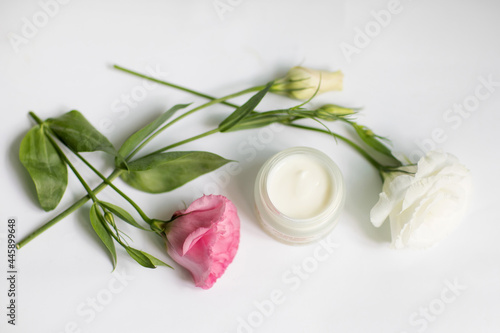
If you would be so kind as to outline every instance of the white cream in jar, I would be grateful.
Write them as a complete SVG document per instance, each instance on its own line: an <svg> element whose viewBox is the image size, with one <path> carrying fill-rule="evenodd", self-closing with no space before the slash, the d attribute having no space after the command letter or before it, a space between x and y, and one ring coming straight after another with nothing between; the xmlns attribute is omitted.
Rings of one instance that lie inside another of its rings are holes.
<svg viewBox="0 0 500 333"><path fill-rule="evenodd" d="M264 229L274 237L283 242L293 244L308 243L324 236L335 227L345 199L345 192L342 174L334 162L325 154L315 149L306 147L296 147L287 149L271 157L262 167L257 177L255 187L255 197L257 213Z"/></svg>

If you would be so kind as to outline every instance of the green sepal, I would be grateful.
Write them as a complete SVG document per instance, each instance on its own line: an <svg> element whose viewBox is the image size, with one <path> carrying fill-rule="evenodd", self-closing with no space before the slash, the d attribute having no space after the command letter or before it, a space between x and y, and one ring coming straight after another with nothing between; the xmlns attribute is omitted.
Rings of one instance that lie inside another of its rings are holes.
<svg viewBox="0 0 500 333"><path fill-rule="evenodd" d="M349 122L353 127L358 135L364 143L378 152L390 158L399 165L401 165L401 163L392 153L388 146L381 141L381 139L388 140L384 138L374 134L370 129L365 126L357 124L353 122Z"/></svg>

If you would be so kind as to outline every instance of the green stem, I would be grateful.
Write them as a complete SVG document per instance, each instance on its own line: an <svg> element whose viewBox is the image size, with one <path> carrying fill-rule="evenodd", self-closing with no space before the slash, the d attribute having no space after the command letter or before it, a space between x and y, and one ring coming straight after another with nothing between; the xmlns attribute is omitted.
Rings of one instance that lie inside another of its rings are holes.
<svg viewBox="0 0 500 333"><path fill-rule="evenodd" d="M347 138L341 135L330 132L326 130L312 127L294 124L288 124L289 126L299 128L315 131L332 135L348 144L359 153L382 174L382 165L369 155L365 150L355 143ZM131 71L119 66L115 65L115 68L143 78L149 79L189 93L212 100L208 103L221 103L236 108L240 107L238 105L225 103L226 102L220 100L225 98L216 98L199 92L166 82L160 81L138 73ZM158 153L175 147L175 145L165 147L150 154ZM186 116L191 113L198 110L194 109L180 117ZM269 113L280 113L282 110L273 110ZM216 132L207 132L205 136ZM185 139L185 143L191 141ZM262 89L262 86L257 88ZM206 105L201 107L208 106ZM250 92L255 90L251 90Z"/></svg>
<svg viewBox="0 0 500 333"><path fill-rule="evenodd" d="M219 132L219 128L214 128L216 129L213 129L198 135L178 142L162 148L155 151L145 156L148 156L156 154L172 149L176 147L196 140L205 137L209 135L214 134Z"/></svg>
<svg viewBox="0 0 500 333"><path fill-rule="evenodd" d="M108 185L134 207L134 209L138 212L141 217L146 223L151 224L152 219L150 219L138 205L128 196L118 188L111 182L91 164L82 156L78 153L77 152L73 152L77 157L93 171L96 175L102 179L104 183Z"/></svg>
<svg viewBox="0 0 500 333"><path fill-rule="evenodd" d="M53 138L52 138L49 133L47 136L49 140L52 144L63 160L70 168L78 179L94 203L99 201L96 196L83 178L78 171L67 157L62 150L57 144Z"/></svg>
<svg viewBox="0 0 500 333"><path fill-rule="evenodd" d="M251 92L261 90L265 86L260 86L247 89L237 93L220 98L215 98L211 96L199 93L189 89L163 81L157 80L115 65L115 68L135 75L191 93L195 95L210 99L211 101L188 112L176 118L161 129L137 148L127 159L131 158L155 136L164 129L185 117L205 107L220 103L236 108L239 106L226 102L226 100L232 98ZM88 194L77 201L71 206L61 213L53 218L29 235L17 243L16 247L19 249L63 219L68 216L81 207L91 198ZM207 136L219 132L217 128L188 139L183 140L165 147L153 153L158 153L171 149L181 145ZM108 177L91 192L97 194L114 180L120 176L125 170L115 169ZM43 123L32 111L28 114L39 124Z"/></svg>
<svg viewBox="0 0 500 333"><path fill-rule="evenodd" d="M120 239L119 235L118 230L113 228L115 231L114 233L109 226L108 223L103 223L103 225L108 232L122 247L126 248L128 246ZM116 231L116 235L115 233Z"/></svg>
<svg viewBox="0 0 500 333"><path fill-rule="evenodd" d="M31 116L35 121L38 125L42 125L43 123L43 122L34 112L30 111L28 112L29 116Z"/></svg>
<svg viewBox="0 0 500 333"><path fill-rule="evenodd" d="M211 101L197 107L191 110L184 113L171 121L154 133L143 142L129 155L127 159L129 160L139 152L142 148L163 131L172 125L184 118L204 108L226 101L226 100L252 92L261 90L266 86L255 86L257 87L252 87L220 98L216 98L210 97Z"/></svg>
<svg viewBox="0 0 500 333"><path fill-rule="evenodd" d="M78 152L72 151L73 153L97 175L102 179L104 183L108 185L116 192L132 205L139 214L143 220L149 224L151 224L151 220L137 204L129 197L123 192L119 189L82 156ZM77 171L57 145L52 138L48 136L49 139L56 149L60 154L65 161L70 167L73 171L84 187L89 195L96 203L98 200L90 188ZM30 116L39 124L43 124L42 120L33 112L29 112Z"/></svg>
<svg viewBox="0 0 500 333"><path fill-rule="evenodd" d="M339 120L344 122L351 126L357 133L359 129L364 127L351 120L345 117L339 117ZM396 165L396 167L400 167L404 164L395 157L391 154L384 154L393 161ZM383 170L390 169L390 167L384 166L383 165ZM383 179L385 179L385 175L381 173L382 180ZM380 136L377 136L373 134L375 136L381 138ZM360 133L359 136L361 137ZM380 144L384 145L383 143Z"/></svg>
<svg viewBox="0 0 500 333"><path fill-rule="evenodd" d="M362 148L358 145L352 141L345 137L328 131L312 127L294 124L288 124L289 126L299 128L315 131L332 135L348 144L364 157L364 158L378 170L383 180L384 176L383 173L384 167L372 157ZM180 86L167 82L158 80L147 76L124 68L119 66L115 65L115 68L134 75L159 83L190 93L197 96L203 97L209 99L213 102L216 102L237 108L240 106L234 104L223 101L218 101L218 99L212 96ZM157 151L160 152L168 149L171 147L166 147ZM279 113L281 110L276 110L272 113ZM353 125L348 120L347 122ZM190 111L194 112L195 110Z"/></svg>
<svg viewBox="0 0 500 333"><path fill-rule="evenodd" d="M29 235L16 244L17 249L20 249L32 240L54 225L68 216L81 207L90 199L90 195L86 195L69 207L64 211L49 221ZM125 171L116 169L107 177L107 180L111 182L118 177ZM97 194L108 185L103 182L92 190L93 194Z"/></svg>
<svg viewBox="0 0 500 333"><path fill-rule="evenodd" d="M372 157L361 147L349 139L343 136L326 130L308 126L293 124L286 124L292 127L315 131L331 135L343 141L349 145L353 148L359 153L371 164L381 173L383 166Z"/></svg>
<svg viewBox="0 0 500 333"><path fill-rule="evenodd" d="M68 165L80 182L90 197L94 202L98 202L97 198L83 178L78 171L64 153L57 143L52 137L52 131L48 127L45 135L49 141L53 146L63 161ZM39 125L43 125L43 123L39 117L33 112L29 112L30 115Z"/></svg>
<svg viewBox="0 0 500 333"><path fill-rule="evenodd" d="M70 215L81 207L91 198L88 194L77 201L61 213L53 218L49 221L17 243L16 248L20 249L38 236L65 218ZM105 180L91 191L95 194L97 194L101 191L110 183L121 175L126 170L116 169L106 178L107 182ZM181 145L195 140L209 135L218 132L218 129L214 129L191 138L180 141L176 143L170 145L162 149L162 151L174 148ZM39 118L35 115L29 114L38 122Z"/></svg>
<svg viewBox="0 0 500 333"><path fill-rule="evenodd" d="M179 90L184 91L197 96L212 100L216 99L216 98L209 95L198 92L185 87L181 86L165 81L154 78L125 68L118 65L114 65L113 67L119 70L151 81L174 88ZM223 101L220 103L231 107L237 108L237 106L229 102Z"/></svg>

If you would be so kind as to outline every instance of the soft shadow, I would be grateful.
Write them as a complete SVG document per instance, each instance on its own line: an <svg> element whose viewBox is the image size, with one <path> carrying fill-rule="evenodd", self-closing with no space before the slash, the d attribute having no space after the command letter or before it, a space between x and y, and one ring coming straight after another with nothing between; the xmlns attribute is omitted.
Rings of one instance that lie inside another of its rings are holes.
<svg viewBox="0 0 500 333"><path fill-rule="evenodd" d="M265 150L258 153L254 160L249 162L241 163L243 170L238 176L233 178L236 180L236 185L243 197L240 201L242 204L238 205L238 209L244 212L249 216L253 216L252 222L258 226L260 225L254 208L255 201L254 196L254 191L255 181L258 173L263 164L272 156L279 151L269 151Z"/></svg>
<svg viewBox="0 0 500 333"><path fill-rule="evenodd" d="M36 189L32 180L31 179L29 174L20 161L19 156L19 152L20 144L22 140L26 133L20 133L12 142L9 148L8 153L8 157L9 161L13 167L16 177L19 181L19 185L23 188L23 190L27 195L32 203L36 206L38 206L38 199L36 193Z"/></svg>
<svg viewBox="0 0 500 333"><path fill-rule="evenodd" d="M357 174L345 182L349 185L347 188L347 194L345 208L345 212L352 216L363 232L372 239L377 242L390 242L391 238L389 224L388 222L384 223L380 228L374 227L370 220L370 213L371 209L378 199L378 195L382 187L381 181L376 178L377 176L376 172L368 172L362 175Z"/></svg>

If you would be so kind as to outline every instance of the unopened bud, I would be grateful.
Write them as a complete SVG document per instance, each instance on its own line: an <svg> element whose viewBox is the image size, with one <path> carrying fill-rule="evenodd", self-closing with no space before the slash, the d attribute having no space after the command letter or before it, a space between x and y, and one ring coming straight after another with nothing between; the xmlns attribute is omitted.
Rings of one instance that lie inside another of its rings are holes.
<svg viewBox="0 0 500 333"><path fill-rule="evenodd" d="M113 214L109 213L111 212L106 212L104 215L104 219L109 223L114 226L115 224L115 223L114 219Z"/></svg>
<svg viewBox="0 0 500 333"><path fill-rule="evenodd" d="M317 118L325 120L335 120L339 117L341 117L353 114L356 112L352 109L332 104L328 104L321 107L314 111L314 114Z"/></svg>
<svg viewBox="0 0 500 333"><path fill-rule="evenodd" d="M343 73L340 71L332 72L315 70L303 67L292 67L284 78L277 80L271 89L272 92L286 94L291 97L301 100L306 100L312 97L317 92L319 94L329 91L337 91L342 90L343 80Z"/></svg>

